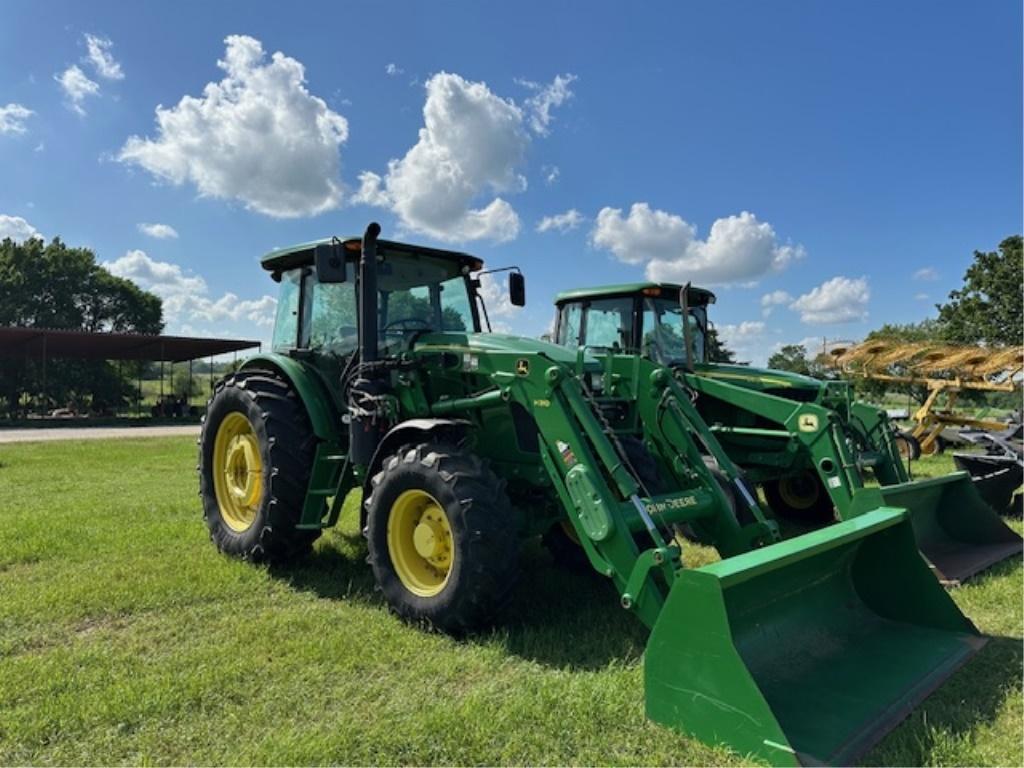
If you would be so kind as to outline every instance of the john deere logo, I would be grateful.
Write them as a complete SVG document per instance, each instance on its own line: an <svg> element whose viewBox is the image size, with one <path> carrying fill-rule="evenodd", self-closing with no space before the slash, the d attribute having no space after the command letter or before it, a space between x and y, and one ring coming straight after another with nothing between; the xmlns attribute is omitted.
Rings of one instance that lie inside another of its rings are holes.
<svg viewBox="0 0 1024 768"><path fill-rule="evenodd" d="M798 421L798 426L800 431L805 432L812 432L817 431L819 424L818 418L816 414L800 414Z"/></svg>
<svg viewBox="0 0 1024 768"><path fill-rule="evenodd" d="M516 361L515 368L517 375L524 376L528 375L530 368L529 362L526 358L521 358Z"/></svg>

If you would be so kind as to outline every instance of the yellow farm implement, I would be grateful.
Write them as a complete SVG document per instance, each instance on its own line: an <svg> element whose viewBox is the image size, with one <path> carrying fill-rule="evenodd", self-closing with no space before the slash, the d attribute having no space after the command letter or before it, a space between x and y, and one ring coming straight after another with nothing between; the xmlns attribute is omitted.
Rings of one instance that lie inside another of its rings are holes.
<svg viewBox="0 0 1024 768"><path fill-rule="evenodd" d="M828 364L846 376L896 384L918 385L926 388L929 396L913 415L915 425L911 433L926 456L935 453L941 448L940 436L945 428L970 428L993 431L1005 430L1007 426L1004 422L969 416L955 411L959 394L966 390L997 392L1012 392L1020 388L1021 375L1024 370L1024 349L973 347L920 343L907 343L880 340L851 345L833 346L823 358ZM938 402L944 394L945 400L941 409Z"/></svg>

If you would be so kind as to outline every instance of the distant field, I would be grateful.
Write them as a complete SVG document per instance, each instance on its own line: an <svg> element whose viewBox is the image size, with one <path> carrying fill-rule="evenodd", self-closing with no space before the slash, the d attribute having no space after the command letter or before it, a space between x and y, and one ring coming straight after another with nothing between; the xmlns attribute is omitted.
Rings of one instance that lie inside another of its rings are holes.
<svg viewBox="0 0 1024 768"><path fill-rule="evenodd" d="M405 625L391 616L374 591L352 504L306 562L282 571L255 567L219 556L207 539L196 494L194 440L176 438L0 446L0 764L556 764L675 765L743 764L742 757L707 747L644 720L641 658L646 637L641 625L619 608L611 588L597 576L558 569L539 545L527 548L523 581L500 629L459 642ZM866 758L870 764L1021 765L1024 700L1021 690L1024 584L1019 560L954 591L954 598L993 641ZM951 470L951 459L941 457L916 464L920 476Z"/></svg>

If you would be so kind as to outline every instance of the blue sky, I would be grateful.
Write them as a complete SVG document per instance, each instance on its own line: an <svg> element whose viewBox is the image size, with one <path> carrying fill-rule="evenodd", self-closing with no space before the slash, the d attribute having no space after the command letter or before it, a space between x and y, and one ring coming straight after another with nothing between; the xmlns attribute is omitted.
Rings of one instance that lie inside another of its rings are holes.
<svg viewBox="0 0 1024 768"><path fill-rule="evenodd" d="M502 325L532 336L543 332L551 317L551 298L559 288L656 277L713 285L720 298L713 319L743 358L761 363L776 345L817 337L856 339L881 323L920 320L958 283L975 247L989 249L1021 228L1022 96L1021 3L708 2L700 3L331 3L41 3L7 1L0 33L0 229L15 234L36 232L93 248L102 262L165 296L170 331L267 338L274 287L256 263L271 248L330 235L356 233L377 218L388 236L469 250L496 266L519 264L527 275L529 306L520 313L498 306Z"/></svg>

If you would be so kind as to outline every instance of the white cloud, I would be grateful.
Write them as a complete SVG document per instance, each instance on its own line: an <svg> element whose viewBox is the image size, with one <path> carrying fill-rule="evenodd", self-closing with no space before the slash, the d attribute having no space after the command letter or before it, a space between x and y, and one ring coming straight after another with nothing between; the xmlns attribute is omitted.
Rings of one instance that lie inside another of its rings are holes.
<svg viewBox="0 0 1024 768"><path fill-rule="evenodd" d="M762 296L761 301L762 311L762 315L766 317L770 316L775 307L788 304L793 301L793 297L787 292L783 290L775 290Z"/></svg>
<svg viewBox="0 0 1024 768"><path fill-rule="evenodd" d="M99 85L87 77L83 71L76 65L71 65L63 72L54 76L55 81L59 84L67 99L67 106L73 111L80 115L84 116L86 112L83 106L84 101L89 97L98 95L100 91Z"/></svg>
<svg viewBox="0 0 1024 768"><path fill-rule="evenodd" d="M652 210L647 203L634 203L627 217L623 218L621 209L606 207L599 212L591 236L592 245L611 251L619 260L629 264L640 264L652 261L671 253L682 253L692 242L695 235L695 228L686 222L681 217L658 210Z"/></svg>
<svg viewBox="0 0 1024 768"><path fill-rule="evenodd" d="M926 301L930 299L929 294L921 292L914 295L915 300L922 301Z"/></svg>
<svg viewBox="0 0 1024 768"><path fill-rule="evenodd" d="M304 66L298 61L277 51L268 63L260 41L250 37L236 35L227 37L225 56L217 65L226 73L222 80L206 84L201 97L184 96L174 108L156 107L157 138L129 137L117 157L120 161L141 166L159 179L178 185L191 181L202 196L239 200L248 208L270 216L284 218L314 215L338 207L342 200L339 148L347 139L348 122L305 88Z"/></svg>
<svg viewBox="0 0 1024 768"><path fill-rule="evenodd" d="M930 266L929 266L916 270L913 275L913 279L917 281L935 281L939 279L939 275L936 269Z"/></svg>
<svg viewBox="0 0 1024 768"><path fill-rule="evenodd" d="M523 110L512 101L495 95L484 83L468 81L456 74L443 72L430 77L425 86L427 94L423 110L424 127L420 129L418 142L400 159L391 160L385 177L368 171L360 175L361 188L353 199L358 202L389 207L398 217L404 228L448 242L484 239L507 241L516 238L520 227L519 217L509 203L499 196L481 207L471 208L485 194L515 193L526 189L526 180L518 171L529 141L523 126Z"/></svg>
<svg viewBox="0 0 1024 768"><path fill-rule="evenodd" d="M536 231L542 233L550 231L566 232L577 228L586 219L577 209L569 209L563 213L555 215L542 217L536 228Z"/></svg>
<svg viewBox="0 0 1024 768"><path fill-rule="evenodd" d="M513 316L523 309L512 304L509 297L508 279L494 274L484 274L480 276L481 283L479 291L485 305L488 316L491 320L492 329L496 332L508 333L508 323L495 322L495 318L505 318Z"/></svg>
<svg viewBox="0 0 1024 768"><path fill-rule="evenodd" d="M836 276L826 281L809 292L802 295L790 304L790 308L800 312L802 322L810 324L827 324L853 322L864 320L868 316L867 305L870 298L870 291L867 280L863 277L854 279L843 276Z"/></svg>
<svg viewBox="0 0 1024 768"><path fill-rule="evenodd" d="M388 76L394 77L403 74L405 70L399 67L393 62L389 63L385 66L385 71Z"/></svg>
<svg viewBox="0 0 1024 768"><path fill-rule="evenodd" d="M197 323L220 324L235 322L246 323L262 328L269 328L273 325L276 300L267 294L257 299L240 299L236 294L229 292L216 299L210 299L206 282L202 277L185 273L179 265L152 259L142 250L132 250L116 260L101 265L111 273L131 280L144 289L153 292L163 300L164 318L173 330L181 331Z"/></svg>
<svg viewBox="0 0 1024 768"><path fill-rule="evenodd" d="M22 134L26 132L25 121L35 113L21 104L13 103L8 103L6 106L0 107L0 134Z"/></svg>
<svg viewBox="0 0 1024 768"><path fill-rule="evenodd" d="M550 166L545 165L541 167L541 171L544 176L545 184L549 186L553 185L559 179L560 171L558 165Z"/></svg>
<svg viewBox="0 0 1024 768"><path fill-rule="evenodd" d="M185 274L179 265L153 260L143 250L129 250L121 257L111 262L105 262L101 265L114 275L131 279L144 289L149 290L162 297L167 297L179 294L206 294L208 290L205 280L199 276Z"/></svg>
<svg viewBox="0 0 1024 768"><path fill-rule="evenodd" d="M121 65L113 57L110 51L113 44L109 39L86 33L85 40L87 47L87 59L94 67L98 75L106 79L115 80L120 80L125 77Z"/></svg>
<svg viewBox="0 0 1024 768"><path fill-rule="evenodd" d="M762 335L765 329L765 323L761 321L744 321L738 324L725 324L717 328L719 335L727 342L731 344L741 342Z"/></svg>
<svg viewBox="0 0 1024 768"><path fill-rule="evenodd" d="M364 171L358 175L360 183L359 190L352 197L352 202L360 204L383 207L391 206L391 200L385 187L385 181L379 174L369 171Z"/></svg>
<svg viewBox="0 0 1024 768"><path fill-rule="evenodd" d="M746 211L714 221L706 241L696 238L696 227L674 214L652 208L646 203L634 203L624 218L621 209L606 207L599 212L591 236L592 245L611 251L619 260L629 264L646 264L647 278L658 281L697 282L708 284L750 283L767 273L780 271L793 261L804 256L803 246L781 245L771 225L757 220L756 216Z"/></svg>
<svg viewBox="0 0 1024 768"><path fill-rule="evenodd" d="M717 333L726 346L736 354L737 359L751 361L761 365L766 358L766 345L763 338L765 327L765 323L761 321L744 321L738 324L727 324L716 326Z"/></svg>
<svg viewBox="0 0 1024 768"><path fill-rule="evenodd" d="M779 243L773 228L767 222L759 222L753 214L745 211L736 216L717 219L712 225L708 238L704 241L693 240L681 255L653 260L647 267L648 276L656 280L691 280L713 284L754 281L765 274L782 270L791 262L804 256L803 246L783 245Z"/></svg>
<svg viewBox="0 0 1024 768"><path fill-rule="evenodd" d="M576 75L568 74L556 76L550 84L545 85L523 80L517 80L519 84L531 89L536 93L524 102L529 115L529 123L532 130L541 135L547 135L550 131L550 125L553 119L551 113L552 109L560 106L573 97L573 93L569 86L578 79Z"/></svg>
<svg viewBox="0 0 1024 768"><path fill-rule="evenodd" d="M42 235L28 222L22 217L0 214L0 240L9 238L16 242L22 242L30 238L44 239Z"/></svg>
<svg viewBox="0 0 1024 768"><path fill-rule="evenodd" d="M178 238L178 232L170 225L159 223L141 223L137 225L140 232L156 239L174 239Z"/></svg>

